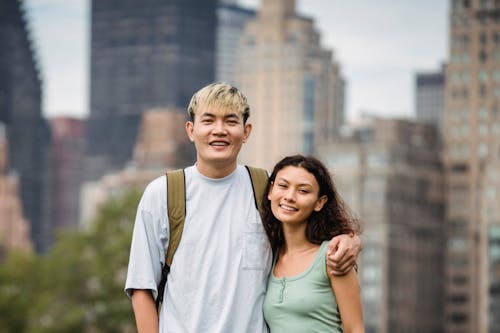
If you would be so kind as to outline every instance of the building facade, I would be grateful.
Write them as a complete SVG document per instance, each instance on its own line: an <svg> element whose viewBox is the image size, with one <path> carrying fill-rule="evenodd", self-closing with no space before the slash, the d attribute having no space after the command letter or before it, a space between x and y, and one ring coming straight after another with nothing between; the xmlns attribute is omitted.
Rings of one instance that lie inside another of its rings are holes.
<svg viewBox="0 0 500 333"><path fill-rule="evenodd" d="M109 200L121 195L129 190L138 189L142 191L149 182L162 175L168 170L184 167L192 162L194 158L191 154L193 144L189 141L184 128L181 124L185 123L187 116L187 112L180 109L163 109L159 108L148 110L142 114L138 137L133 150L133 157L122 170L108 174L96 181L86 182L82 185L81 196L80 223L84 227L91 224L100 207Z"/></svg>
<svg viewBox="0 0 500 333"><path fill-rule="evenodd" d="M320 46L320 37L312 19L296 14L295 0L263 0L255 18L246 25L238 50L238 58L235 72L237 85L247 95L251 110L250 121L254 126L249 140L242 149L241 157L243 162L269 168L284 155L301 152L307 154L313 153L317 145L332 142L344 120L344 81L340 73L340 66L333 60L333 52Z"/></svg>
<svg viewBox="0 0 500 333"><path fill-rule="evenodd" d="M359 264L359 276L363 305L366 333L414 333L421 332L438 333L443 331L443 280L444 198L443 171L436 143L439 137L434 126L417 122L377 119L353 129L350 135L339 139L334 145L320 147L319 156L327 165L332 173L339 192L361 222L364 230L362 234L363 248Z"/></svg>
<svg viewBox="0 0 500 333"><path fill-rule="evenodd" d="M432 72L421 72L416 74L415 81L415 109L416 119L422 121L436 124L441 134L442 125L443 127L444 107L445 75L445 66L440 71Z"/></svg>
<svg viewBox="0 0 500 333"><path fill-rule="evenodd" d="M46 165L45 154L48 148L49 138L49 132L48 125L42 117L41 107L42 85L33 45L29 33L28 25L22 1L12 0L0 0L0 56L0 122L5 123L7 139L9 143L9 170L17 172L18 176L23 215L29 221L31 237L38 252L42 252L48 247L49 235L50 231L43 218L43 205L42 201L43 187L43 178L46 171Z"/></svg>
<svg viewBox="0 0 500 333"><path fill-rule="evenodd" d="M148 109L158 107L172 107L185 109L193 93L214 80L216 12L216 0L126 0L122 1L102 0L94 0L91 6L91 35L90 116L88 122L86 178L95 180L101 177L106 171L122 169L125 163L131 159L142 112Z"/></svg>
<svg viewBox="0 0 500 333"><path fill-rule="evenodd" d="M21 200L19 189L19 181L18 176L14 173L9 173L8 168L8 144L4 124L0 122L0 262L7 256L10 251L14 249L19 250L32 251L33 247L30 235L30 227L28 222L23 215Z"/></svg>
<svg viewBox="0 0 500 333"><path fill-rule="evenodd" d="M79 220L80 187L83 179L83 169L86 127L86 121L74 118L62 117L57 117L50 120L52 139L52 165L50 178L51 182L50 186L53 198L52 203L52 229L57 230L64 228L77 228Z"/></svg>
<svg viewBox="0 0 500 333"><path fill-rule="evenodd" d="M489 253L496 248L495 241L489 239L490 231L495 235L495 226L491 230L482 213L486 181L487 170L492 170L490 164L491 158L498 153L496 143L500 135L500 2L491 0L479 0L467 1L451 0L450 5L450 28L449 61L446 71L444 133L445 145L444 158L447 181L447 204L446 219L447 223L446 280L446 300L445 309L446 333L487 332L500 332L489 325L494 321L488 305L498 302L498 295L490 293L494 287L489 277Z"/></svg>
<svg viewBox="0 0 500 333"><path fill-rule="evenodd" d="M482 225L481 229L482 237L485 241L481 252L485 254L482 274L483 283L486 287L487 297L486 305L484 310L488 315L487 324L489 333L493 333L500 332L500 318L498 315L500 312L500 194L500 154L500 138L495 145L494 153L490 157L484 172L481 197L481 219Z"/></svg>
<svg viewBox="0 0 500 333"><path fill-rule="evenodd" d="M216 51L216 81L221 82L227 82L232 84L236 84L235 79L235 65L237 61L237 51L244 28L247 22L255 17L255 11L250 9L244 8L235 4L234 1L220 1L217 7Z"/></svg>

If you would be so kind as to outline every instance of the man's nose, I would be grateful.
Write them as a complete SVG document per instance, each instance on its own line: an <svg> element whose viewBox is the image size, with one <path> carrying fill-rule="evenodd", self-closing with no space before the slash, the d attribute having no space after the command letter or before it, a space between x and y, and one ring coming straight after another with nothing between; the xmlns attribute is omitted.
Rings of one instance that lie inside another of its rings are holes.
<svg viewBox="0 0 500 333"><path fill-rule="evenodd" d="M219 134L217 135L225 134L227 133L225 125L226 124L222 121L216 121L214 125L214 131L213 129L214 134Z"/></svg>

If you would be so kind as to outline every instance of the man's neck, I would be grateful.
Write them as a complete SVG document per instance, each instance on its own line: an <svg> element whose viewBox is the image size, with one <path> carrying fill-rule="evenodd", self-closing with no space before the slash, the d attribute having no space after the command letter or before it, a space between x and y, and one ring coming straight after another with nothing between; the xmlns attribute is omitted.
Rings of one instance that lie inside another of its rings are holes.
<svg viewBox="0 0 500 333"><path fill-rule="evenodd" d="M216 179L223 178L229 175L236 170L237 164L236 162L229 164L211 164L196 162L196 166L199 172L206 177Z"/></svg>

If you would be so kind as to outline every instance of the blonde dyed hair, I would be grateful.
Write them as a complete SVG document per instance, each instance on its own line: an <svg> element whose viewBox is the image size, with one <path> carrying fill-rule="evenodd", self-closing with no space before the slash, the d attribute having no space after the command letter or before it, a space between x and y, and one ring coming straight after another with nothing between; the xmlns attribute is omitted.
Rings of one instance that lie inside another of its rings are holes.
<svg viewBox="0 0 500 333"><path fill-rule="evenodd" d="M192 122L194 120L196 115L201 108L214 107L221 108L233 112L239 112L243 117L244 124L250 115L250 108L248 104L247 99L236 87L224 82L216 82L208 85L202 88L193 95L188 107L188 112Z"/></svg>

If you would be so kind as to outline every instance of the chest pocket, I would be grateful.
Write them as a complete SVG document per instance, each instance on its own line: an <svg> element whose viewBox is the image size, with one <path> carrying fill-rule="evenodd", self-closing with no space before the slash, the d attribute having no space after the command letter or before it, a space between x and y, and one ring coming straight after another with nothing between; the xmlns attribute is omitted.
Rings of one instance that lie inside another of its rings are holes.
<svg viewBox="0 0 500 333"><path fill-rule="evenodd" d="M250 270L265 270L270 254L270 246L264 229L261 222L259 221L255 223L246 223L243 233L243 269Z"/></svg>

